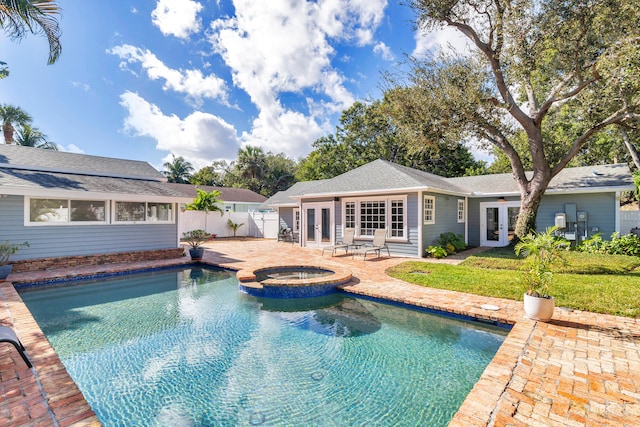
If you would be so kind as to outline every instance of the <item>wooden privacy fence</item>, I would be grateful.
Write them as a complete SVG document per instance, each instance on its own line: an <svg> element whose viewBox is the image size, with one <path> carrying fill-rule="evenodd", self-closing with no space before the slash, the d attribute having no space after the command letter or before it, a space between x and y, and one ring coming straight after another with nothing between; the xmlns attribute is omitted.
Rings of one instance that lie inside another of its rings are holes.
<svg viewBox="0 0 640 427"><path fill-rule="evenodd" d="M236 236L241 237L277 238L278 230L278 217L276 212L226 212L221 216L219 212L211 212L207 214L201 211L188 211L180 212L179 219L179 234L181 237L184 232L197 229L201 229L220 237L232 237L234 234L233 230L228 224L229 219L236 224L244 224L236 230Z"/></svg>

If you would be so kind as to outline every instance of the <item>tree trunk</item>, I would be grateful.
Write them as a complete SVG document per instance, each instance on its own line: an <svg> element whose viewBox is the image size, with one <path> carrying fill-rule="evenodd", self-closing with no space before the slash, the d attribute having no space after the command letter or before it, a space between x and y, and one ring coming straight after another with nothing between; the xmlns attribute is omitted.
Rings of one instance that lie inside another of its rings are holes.
<svg viewBox="0 0 640 427"><path fill-rule="evenodd" d="M3 133L4 134L5 144L11 144L13 139L14 129L10 122L5 122L2 127Z"/></svg>
<svg viewBox="0 0 640 427"><path fill-rule="evenodd" d="M511 244L516 244L520 239L536 229L536 225L537 213L543 196L551 179L551 175L546 175L538 174L536 178L520 184L521 202L515 229L515 237Z"/></svg>
<svg viewBox="0 0 640 427"><path fill-rule="evenodd" d="M624 143L630 154L636 167L640 169L640 156L636 148L632 143L629 138L628 134L624 128L621 128L621 132L623 139Z"/></svg>

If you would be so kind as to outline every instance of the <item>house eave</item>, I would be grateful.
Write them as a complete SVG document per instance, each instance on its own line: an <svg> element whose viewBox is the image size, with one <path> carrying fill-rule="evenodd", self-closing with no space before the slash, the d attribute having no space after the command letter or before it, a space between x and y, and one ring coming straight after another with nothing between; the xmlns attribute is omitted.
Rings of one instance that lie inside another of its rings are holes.
<svg viewBox="0 0 640 427"><path fill-rule="evenodd" d="M555 194L582 194L610 192L625 191L635 191L635 185L625 185L623 186L613 186L599 187L577 188L576 187L565 189L547 189L544 193L548 195ZM496 191L494 192L473 192L470 197L478 198L487 197L495 197L502 196L507 197L511 196L520 197L520 191Z"/></svg>
<svg viewBox="0 0 640 427"><path fill-rule="evenodd" d="M366 190L342 192L313 193L291 196L291 198L298 200L317 198L344 197L354 197L396 194L411 193L430 192L449 195L464 196L470 196L471 193L458 192L439 189L431 187L405 187L401 188L395 188L380 190Z"/></svg>
<svg viewBox="0 0 640 427"><path fill-rule="evenodd" d="M6 195L47 198L66 198L80 200L107 200L130 201L140 201L142 196L146 202L152 202L157 201L162 202L191 203L194 199L182 197L163 195L119 193L94 192L90 191L68 190L54 190L42 188L6 187L0 186L0 195Z"/></svg>

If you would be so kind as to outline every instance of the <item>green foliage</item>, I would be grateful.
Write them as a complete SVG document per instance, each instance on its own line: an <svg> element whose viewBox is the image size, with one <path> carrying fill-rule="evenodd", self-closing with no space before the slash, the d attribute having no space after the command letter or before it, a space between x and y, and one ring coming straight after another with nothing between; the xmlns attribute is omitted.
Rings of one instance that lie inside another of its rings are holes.
<svg viewBox="0 0 640 427"><path fill-rule="evenodd" d="M219 212L222 216L224 213L224 209L217 204L220 203L220 192L216 190L209 192L196 188L197 195L193 202L186 205L187 210L203 211L207 213L210 212Z"/></svg>
<svg viewBox="0 0 640 427"><path fill-rule="evenodd" d="M427 254L435 258L444 258L457 252L463 250L467 247L462 235L449 232L441 234L435 242L436 244L428 247L424 250Z"/></svg>
<svg viewBox="0 0 640 427"><path fill-rule="evenodd" d="M456 234L452 232L447 232L441 234L436 242L441 246L445 246L452 245L456 253L467 248L467 246L464 240L464 236L460 234Z"/></svg>
<svg viewBox="0 0 640 427"><path fill-rule="evenodd" d="M236 236L237 230L243 225L245 224L243 223L234 223L230 218L227 222L227 224L229 227L233 229L233 234L235 238Z"/></svg>
<svg viewBox="0 0 640 427"><path fill-rule="evenodd" d="M409 145L411 137L408 132L404 132L401 123L391 117L389 109L391 106L384 100L377 100L368 104L357 102L343 112L335 133L318 139L313 144L314 150L301 163L296 178L301 181L331 178L378 159L384 160L447 177L462 176L468 171L476 172L483 169L483 165L475 162L471 153L459 140L449 144L436 144L425 146Z"/></svg>
<svg viewBox="0 0 640 427"><path fill-rule="evenodd" d="M214 238L215 236L205 231L206 230L197 229L183 233L183 238L193 249L197 249L205 242Z"/></svg>
<svg viewBox="0 0 640 427"><path fill-rule="evenodd" d="M30 243L25 242L18 244L8 243L10 242L6 241L0 244L0 265L4 265L8 262L9 258L20 250L24 247L28 247Z"/></svg>
<svg viewBox="0 0 640 427"><path fill-rule="evenodd" d="M163 173L167 178L168 182L177 183L188 183L191 176L191 174L194 170L192 165L181 156L176 157L176 156L172 154L172 162L165 162L163 166L165 169Z"/></svg>
<svg viewBox="0 0 640 427"><path fill-rule="evenodd" d="M550 267L563 260L563 254L570 246L570 242L563 238L556 236L557 227L549 227L544 232L538 233L530 233L521 238L521 239L515 247L515 254L525 256L528 269L522 279L528 295L539 297L549 297L549 288L553 279L553 274Z"/></svg>
<svg viewBox="0 0 640 427"><path fill-rule="evenodd" d="M443 258L448 257L449 253L446 248L438 245L431 245L433 246L428 246L425 250L426 253L431 256L435 258Z"/></svg>
<svg viewBox="0 0 640 427"><path fill-rule="evenodd" d="M629 234L622 236L618 232L611 234L611 240L607 241L603 239L600 233L597 234L588 239L585 239L576 249L579 251L589 253L596 253L617 255L640 256L640 237L634 234Z"/></svg>

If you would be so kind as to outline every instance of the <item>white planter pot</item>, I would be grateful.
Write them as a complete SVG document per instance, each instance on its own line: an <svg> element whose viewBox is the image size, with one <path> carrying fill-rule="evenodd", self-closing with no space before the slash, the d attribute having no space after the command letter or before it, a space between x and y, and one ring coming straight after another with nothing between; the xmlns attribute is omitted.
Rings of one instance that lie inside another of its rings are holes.
<svg viewBox="0 0 640 427"><path fill-rule="evenodd" d="M553 297L549 298L542 298L528 295L525 292L524 297L524 310L527 317L534 320L544 321L548 321L552 318L555 306L555 300Z"/></svg>

